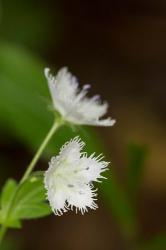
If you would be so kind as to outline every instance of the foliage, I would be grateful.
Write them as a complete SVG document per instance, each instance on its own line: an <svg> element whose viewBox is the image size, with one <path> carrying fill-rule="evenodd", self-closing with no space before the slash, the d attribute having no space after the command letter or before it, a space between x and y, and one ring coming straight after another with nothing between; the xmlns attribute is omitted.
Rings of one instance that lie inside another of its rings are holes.
<svg viewBox="0 0 166 250"><path fill-rule="evenodd" d="M18 187L16 181L12 179L7 180L2 191L1 198L0 223L8 227L17 228L21 228L21 219L33 219L41 217L48 215L52 212L49 205L46 203L45 198L46 197L45 190L43 183L43 175L37 175L33 174L24 182Z"/></svg>

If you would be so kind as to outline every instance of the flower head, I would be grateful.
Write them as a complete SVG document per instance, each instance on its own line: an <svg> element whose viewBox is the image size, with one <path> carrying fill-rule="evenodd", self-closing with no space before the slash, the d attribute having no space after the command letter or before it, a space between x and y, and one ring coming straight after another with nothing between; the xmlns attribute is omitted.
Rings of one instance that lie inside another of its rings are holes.
<svg viewBox="0 0 166 250"><path fill-rule="evenodd" d="M79 88L79 84L77 80L67 69L68 68L63 68L59 70L56 76L52 76L49 72L50 71L47 67L45 70L45 75L48 81L48 84L52 99L54 109L60 113L64 120L74 124L83 125L111 126L115 124L115 120L110 118L104 119L100 119L106 114L108 107L107 102L101 102L99 96L97 95L89 99L86 95L90 86L86 85L81 89Z"/></svg>
<svg viewBox="0 0 166 250"><path fill-rule="evenodd" d="M76 213L79 209L83 215L89 208L94 209L98 208L95 202L96 198L96 190L93 189L92 181L99 181L100 178L106 178L101 175L101 173L106 170L109 163L102 160L103 156L100 155L96 157L94 153L88 157L86 153L81 151L85 144L81 140L79 137L75 137L75 138L66 143L61 149L59 155L55 157L53 157L49 163L49 167L45 174L44 180L45 186L47 190L47 197L49 201L51 207L53 211L56 215L61 215L66 212L70 209L76 208Z"/></svg>

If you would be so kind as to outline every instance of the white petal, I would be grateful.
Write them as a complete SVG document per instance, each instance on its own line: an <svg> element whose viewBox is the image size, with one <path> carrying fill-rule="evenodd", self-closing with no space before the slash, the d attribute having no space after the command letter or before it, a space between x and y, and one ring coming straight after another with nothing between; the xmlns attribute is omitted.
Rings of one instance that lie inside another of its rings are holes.
<svg viewBox="0 0 166 250"><path fill-rule="evenodd" d="M78 159L80 156L80 152L84 145L85 145L84 142L82 142L80 138L78 136L76 137L65 144L64 145L61 149L60 152L60 154L62 158L69 161L70 162L74 160L74 161Z"/></svg>
<svg viewBox="0 0 166 250"><path fill-rule="evenodd" d="M53 189L49 189L47 193L47 196L50 203L50 205L52 209L55 214L56 215L60 215L64 213L62 212L67 212L66 205L66 196L64 192L62 191L64 190L57 190L57 191Z"/></svg>
<svg viewBox="0 0 166 250"><path fill-rule="evenodd" d="M108 126L113 126L116 122L116 120L115 119L107 118L108 119L104 119L95 121L92 121L88 124L90 125L103 126L107 127Z"/></svg>
<svg viewBox="0 0 166 250"><path fill-rule="evenodd" d="M89 157L83 157L81 160L81 165L83 169L82 173L88 182L97 181L98 181L99 178L103 178L101 174L102 172L106 170L109 163L110 162L101 161L101 159L93 156L93 155Z"/></svg>
<svg viewBox="0 0 166 250"><path fill-rule="evenodd" d="M95 209L97 208L97 205L95 203L95 199L94 197L96 196L95 191L92 190L90 186L91 185L82 185L82 186L75 188L70 192L70 195L67 200L71 207L71 208L76 207L76 212L78 207L82 214L86 212L88 208Z"/></svg>

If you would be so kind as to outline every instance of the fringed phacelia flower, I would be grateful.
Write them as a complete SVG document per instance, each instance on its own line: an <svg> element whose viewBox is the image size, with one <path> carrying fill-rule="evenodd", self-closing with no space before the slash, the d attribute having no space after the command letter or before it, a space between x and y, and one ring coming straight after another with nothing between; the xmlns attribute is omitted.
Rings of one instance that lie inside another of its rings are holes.
<svg viewBox="0 0 166 250"><path fill-rule="evenodd" d="M102 103L99 96L97 95L91 98L86 97L88 90L90 86L86 85L81 89L79 88L79 84L76 77L73 76L67 69L68 68L63 68L59 70L56 76L52 76L49 72L49 68L45 68L45 75L48 81L48 84L52 99L53 103L53 108L60 113L64 120L74 124L81 125L109 126L114 126L115 120L110 118L102 119L102 117L107 113L108 105L106 101Z"/></svg>
<svg viewBox="0 0 166 250"><path fill-rule="evenodd" d="M88 208L95 209L97 208L97 204L95 203L96 197L96 191L93 187L92 182L96 181L100 182L99 178L105 178L100 174L106 170L109 163L102 160L103 156L102 155L96 156L93 154L89 156L84 152L81 152L85 144L81 140L79 137L75 137L75 138L66 143L61 149L59 155L55 157L53 157L49 163L49 167L45 174L44 181L47 192L47 198L53 211L57 215L61 215L71 209L75 208L76 213L78 209L83 214L88 211Z"/></svg>

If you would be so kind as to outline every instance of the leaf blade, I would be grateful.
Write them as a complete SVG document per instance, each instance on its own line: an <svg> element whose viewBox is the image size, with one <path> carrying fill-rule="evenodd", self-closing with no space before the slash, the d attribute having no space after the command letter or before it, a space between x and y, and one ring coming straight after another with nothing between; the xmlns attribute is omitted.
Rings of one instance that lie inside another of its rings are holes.
<svg viewBox="0 0 166 250"><path fill-rule="evenodd" d="M13 206L12 215L10 215L14 218L21 219L32 219L41 217L46 216L52 213L50 206L46 203L46 191L44 187L43 176L42 172L36 172L38 173L33 173L26 181L21 184L15 198Z"/></svg>
<svg viewBox="0 0 166 250"><path fill-rule="evenodd" d="M9 211L11 204L12 206L13 198L17 190L17 183L16 181L12 179L8 179L4 185L3 190L2 188L1 198L1 202L0 219L0 224L2 224L8 227L13 228L19 228L21 227L21 223L18 219L14 218L11 218L10 215L8 216Z"/></svg>
<svg viewBox="0 0 166 250"><path fill-rule="evenodd" d="M5 184L2 190L1 197L1 208L3 208L9 205L9 204L12 199L13 195L15 192L17 188L17 184L15 180L13 179L8 179Z"/></svg>

